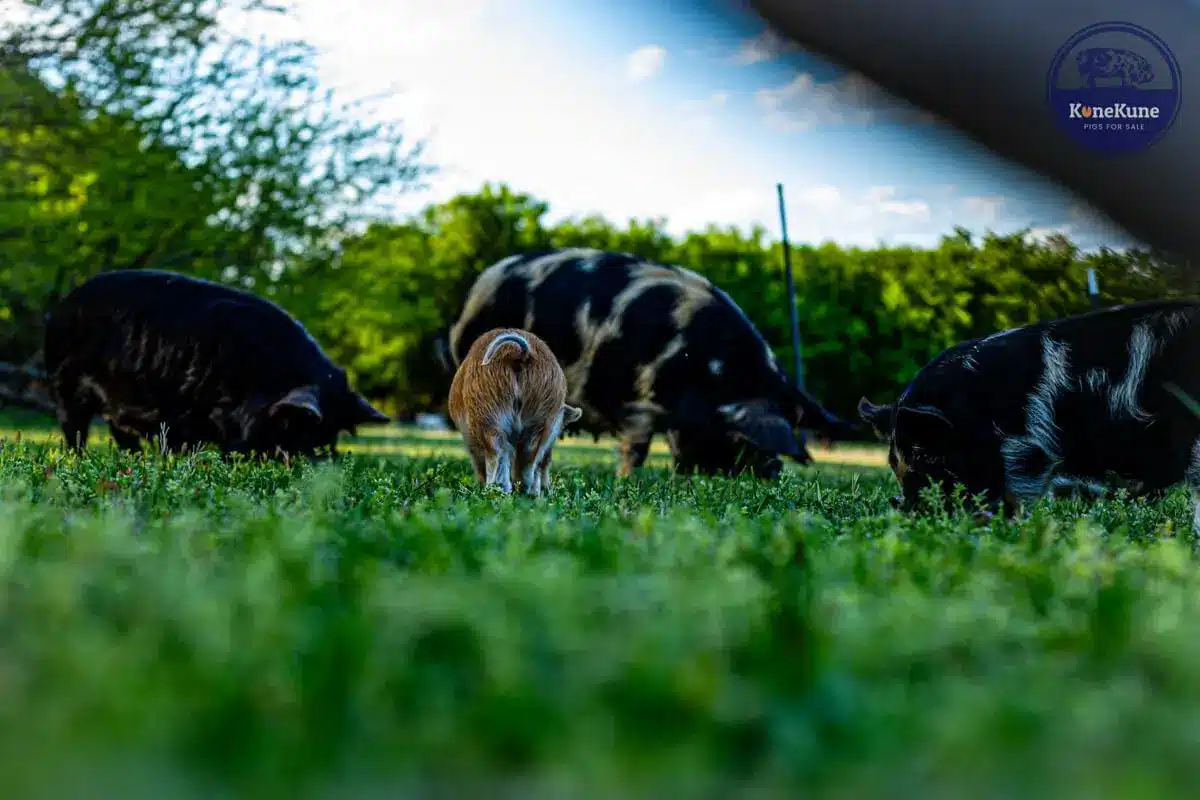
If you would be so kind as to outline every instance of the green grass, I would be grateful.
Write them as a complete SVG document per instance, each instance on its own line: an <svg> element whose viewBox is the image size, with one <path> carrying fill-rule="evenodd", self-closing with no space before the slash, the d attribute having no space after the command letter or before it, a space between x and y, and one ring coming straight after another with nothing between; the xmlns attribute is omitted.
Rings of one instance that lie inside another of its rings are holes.
<svg viewBox="0 0 1200 800"><path fill-rule="evenodd" d="M1160 505L1125 502L1047 505L1022 524L975 523L969 515L900 516L887 508L894 480L878 468L831 464L787 472L780 482L674 478L659 467L619 482L607 447L562 447L552 500L497 496L477 487L453 438L423 437L432 456L353 452L337 465L230 463L208 453L168 459L120 454L98 441L83 459L66 454L34 421L0 444L0 792L5 798L425 797L616 798L749 797L794 798L1191 797L1200 781L1200 589L1190 536L1191 503L1181 490Z"/></svg>

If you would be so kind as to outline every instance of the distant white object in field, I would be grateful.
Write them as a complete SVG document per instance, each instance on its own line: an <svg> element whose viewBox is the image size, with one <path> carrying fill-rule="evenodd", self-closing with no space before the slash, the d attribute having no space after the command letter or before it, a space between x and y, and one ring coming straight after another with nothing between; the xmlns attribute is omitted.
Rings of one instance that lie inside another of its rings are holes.
<svg viewBox="0 0 1200 800"><path fill-rule="evenodd" d="M428 431L444 431L451 429L444 417L438 414L428 413L418 413L415 417L415 425L418 429Z"/></svg>

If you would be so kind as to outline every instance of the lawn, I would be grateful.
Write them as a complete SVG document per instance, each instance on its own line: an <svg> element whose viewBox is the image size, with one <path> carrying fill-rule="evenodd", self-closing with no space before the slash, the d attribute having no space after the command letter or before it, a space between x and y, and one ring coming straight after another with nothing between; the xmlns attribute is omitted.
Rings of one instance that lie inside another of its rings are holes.
<svg viewBox="0 0 1200 800"><path fill-rule="evenodd" d="M174 458L116 453L93 429L93 450L83 459L65 454L42 422L11 417L0 426L0 642L0 798L391 798L400 797L1127 798L1192 797L1200 783L1200 621L1188 499L1181 489L1163 503L1048 504L1020 524L978 523L969 515L899 516L886 503L895 486L875 452L816 454L822 464L788 471L779 482L672 478L660 454L634 479L617 481L613 450L577 438L557 450L553 499L496 496L477 487L455 438L411 433L363 436L339 464L253 465L223 461L210 452Z"/></svg>

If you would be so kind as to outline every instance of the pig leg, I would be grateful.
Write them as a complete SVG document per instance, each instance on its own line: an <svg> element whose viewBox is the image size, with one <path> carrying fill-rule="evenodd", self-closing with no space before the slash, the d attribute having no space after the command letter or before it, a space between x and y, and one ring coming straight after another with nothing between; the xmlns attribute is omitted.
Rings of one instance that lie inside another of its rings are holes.
<svg viewBox="0 0 1200 800"><path fill-rule="evenodd" d="M1191 492L1193 501L1192 533L1194 537L1200 538L1200 439L1197 439L1193 444L1188 465L1185 474L1185 482Z"/></svg>
<svg viewBox="0 0 1200 800"><path fill-rule="evenodd" d="M544 487L548 492L549 484L548 477L550 454L561 434L554 423L545 427L540 434L529 442L532 446L527 453L524 471L524 481L528 491L535 496L539 496Z"/></svg>
<svg viewBox="0 0 1200 800"><path fill-rule="evenodd" d="M552 459L552 450L547 449L540 461L538 467L538 476L539 486L549 493L550 490L550 467Z"/></svg>
<svg viewBox="0 0 1200 800"><path fill-rule="evenodd" d="M512 492L512 469L515 452L514 448L504 433L497 431L490 435L485 459L486 465L486 484L499 486L506 494Z"/></svg>
<svg viewBox="0 0 1200 800"><path fill-rule="evenodd" d="M469 453L475 475L479 483L483 484L487 482L487 465L485 455L477 449L470 449Z"/></svg>
<svg viewBox="0 0 1200 800"><path fill-rule="evenodd" d="M141 450L141 440L138 435L120 428L114 423L109 422L110 434L118 447L123 450L131 452L136 452Z"/></svg>
<svg viewBox="0 0 1200 800"><path fill-rule="evenodd" d="M58 408L58 417L68 449L78 452L86 450L90 423L102 406L106 405L107 399L104 393L93 379L76 371L72 365L64 365L51 378L52 395Z"/></svg>
<svg viewBox="0 0 1200 800"><path fill-rule="evenodd" d="M640 468L646 461L652 437L648 433L636 432L626 432L620 443L620 464L618 473L619 477L630 477L636 469Z"/></svg>
<svg viewBox="0 0 1200 800"><path fill-rule="evenodd" d="M1194 537L1200 538L1200 489L1192 488L1193 506L1192 532Z"/></svg>
<svg viewBox="0 0 1200 800"><path fill-rule="evenodd" d="M533 496L538 496L541 490L538 470L540 446L546 434L541 434L528 437L520 444L517 454L517 466L521 476L522 487L525 492Z"/></svg>
<svg viewBox="0 0 1200 800"><path fill-rule="evenodd" d="M645 463L660 414L652 410L634 408L626 413L620 424L621 431L619 477L628 477Z"/></svg>
<svg viewBox="0 0 1200 800"><path fill-rule="evenodd" d="M91 408L76 408L61 409L58 416L68 449L80 452L86 450L89 429L93 413Z"/></svg>
<svg viewBox="0 0 1200 800"><path fill-rule="evenodd" d="M675 474L684 476L692 474L696 468L694 461L682 450L680 441L681 437L679 431L667 431L667 441L672 454L673 464L673 469Z"/></svg>

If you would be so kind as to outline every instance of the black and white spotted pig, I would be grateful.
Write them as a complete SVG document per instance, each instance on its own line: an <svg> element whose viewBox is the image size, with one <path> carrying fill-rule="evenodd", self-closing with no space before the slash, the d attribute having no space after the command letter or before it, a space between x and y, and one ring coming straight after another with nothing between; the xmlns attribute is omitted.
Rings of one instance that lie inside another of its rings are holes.
<svg viewBox="0 0 1200 800"><path fill-rule="evenodd" d="M573 248L508 257L483 271L466 297L458 319L443 346L456 366L477 336L495 327L516 327L532 331L548 343L563 366L568 382L568 402L585 411L576 428L617 434L621 439L621 476L644 464L654 434L665 431L678 473L734 474L746 469L758 477L775 478L782 468L780 453L807 464L811 459L795 433L801 425L831 440L853 436L858 427L836 417L783 376L766 341L728 295L705 278L682 267L654 264L625 253Z"/></svg>
<svg viewBox="0 0 1200 800"><path fill-rule="evenodd" d="M1200 492L1200 409L1194 414L1188 398L1200 398L1200 301L1155 301L1116 307L1005 331L952 346L925 366L893 404L879 406L862 398L858 413L889 445L889 463L903 490L893 503L907 511L917 507L920 491L932 482L946 492L960 482L972 496L983 492L993 511L1003 502L1010 514L1046 495L1082 492L1096 497L1121 486L1135 495L1161 495L1181 481ZM1197 502L1195 524L1200 527L1200 506Z"/></svg>

